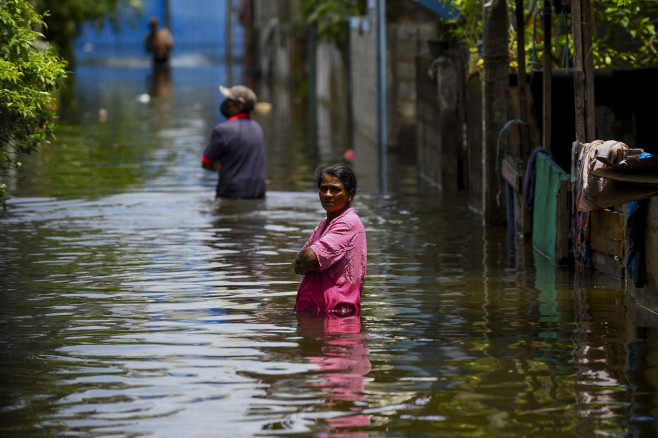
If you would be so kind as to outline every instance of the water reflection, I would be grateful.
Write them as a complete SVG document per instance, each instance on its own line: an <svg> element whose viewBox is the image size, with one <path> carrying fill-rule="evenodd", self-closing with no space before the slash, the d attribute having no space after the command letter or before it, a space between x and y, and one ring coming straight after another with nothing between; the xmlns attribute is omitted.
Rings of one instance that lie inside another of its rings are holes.
<svg viewBox="0 0 658 438"><path fill-rule="evenodd" d="M628 379L628 389L632 403L629 410L630 421L629 426L630 433L634 436L658 436L658 399L655 395L658 388L658 341L656 337L658 326L654 315L639 308L630 298L626 296L627 318L629 325L626 334L627 363L624 372Z"/></svg>
<svg viewBox="0 0 658 438"><path fill-rule="evenodd" d="M318 381L313 384L322 391L324 400L318 403L318 410L331 412L331 416L326 417L326 423L335 429L350 428L370 425L370 418L362 413L367 406L367 396L365 390L365 378L372 368L368 356L369 351L365 342L368 338L361 330L361 316L340 317L333 315L320 316L315 314L299 313L297 317L298 331L302 338L300 342L300 354L319 368L315 371ZM351 434L340 434L340 436L368 436L362 433Z"/></svg>
<svg viewBox="0 0 658 438"><path fill-rule="evenodd" d="M266 280L265 275L268 248L272 246L266 229L267 219L267 213L264 200L229 200L223 199L214 203L213 215L214 219L212 233L209 237L208 246L212 248L218 259L229 263L231 267L230 278L245 281L259 279ZM218 263L218 270L222 270L222 265Z"/></svg>
<svg viewBox="0 0 658 438"><path fill-rule="evenodd" d="M153 73L149 76L148 83L149 94L152 98L167 99L172 97L173 88L172 79L172 74L171 69L167 68L168 69L154 69Z"/></svg>
<svg viewBox="0 0 658 438"><path fill-rule="evenodd" d="M262 201L215 202L211 192L202 187L192 191L130 193L87 200L15 199L2 218L0 273L2 291L2 430L65 429L92 436L150 431L211 433L216 424L239 420L235 435L252 436L259 433L366 434L372 433L517 436L618 435L632 429L637 437L655 434L656 397L655 322L630 314L635 309L620 288L574 288L569 275L558 275L530 250L519 254L526 264L511 270L502 247L508 239L504 230L485 230L476 218L465 228L467 208L425 197L361 195L357 206L372 241L362 317L340 319L308 317L291 312L299 278L292 273L292 258L320 216L314 193L272 192ZM425 232L435 220L444 225L432 233ZM44 420L30 419L34 409Z"/></svg>

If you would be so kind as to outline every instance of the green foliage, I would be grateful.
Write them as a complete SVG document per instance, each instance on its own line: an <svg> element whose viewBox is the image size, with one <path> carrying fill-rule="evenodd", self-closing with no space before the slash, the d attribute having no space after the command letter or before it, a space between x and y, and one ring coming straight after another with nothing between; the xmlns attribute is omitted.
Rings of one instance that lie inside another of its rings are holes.
<svg viewBox="0 0 658 438"><path fill-rule="evenodd" d="M317 25L318 39L333 42L340 45L344 43L347 33L347 25L349 17L359 15L364 9L364 2L361 0L335 0L331 1L321 0L303 0L302 5L303 11L308 23Z"/></svg>
<svg viewBox="0 0 658 438"><path fill-rule="evenodd" d="M593 5L595 17L596 30L593 39L593 54L595 67L611 67L621 69L632 69L658 66L658 35L656 31L656 24L658 20L658 0L646 0L640 3L635 1L625 1L625 7L618 7L618 0L598 0Z"/></svg>
<svg viewBox="0 0 658 438"><path fill-rule="evenodd" d="M42 25L42 19L26 0L0 0L0 178L5 179L22 164L18 160L21 154L30 153L54 137L53 122L55 103L52 93L66 75L66 63L47 50L40 39L43 35L34 30ZM7 201L6 184L1 184L0 189L0 202Z"/></svg>
<svg viewBox="0 0 658 438"><path fill-rule="evenodd" d="M452 20L446 20L446 31L449 35L462 40L470 47L475 47L478 41L482 39L483 23L483 8L481 0L437 0L445 6L451 5L460 12L460 16Z"/></svg>
<svg viewBox="0 0 658 438"><path fill-rule="evenodd" d="M60 55L72 63L74 52L73 48L75 39L79 34L84 23L91 21L95 22L97 27L102 27L108 18L115 27L120 27L119 15L124 12L141 10L142 4L141 0L92 0L88 1L74 0L34 0L36 10L43 14L47 13L44 19L46 26L44 33L46 39L57 46L60 51Z"/></svg>
<svg viewBox="0 0 658 438"><path fill-rule="evenodd" d="M595 68L611 67L619 69L658 67L658 36L656 30L658 19L658 0L592 0L593 20L593 60ZM449 3L461 12L461 17L448 23L447 29L450 35L461 39L472 48L482 37L482 0L436 0L445 5ZM544 57L542 15L543 1L531 0L525 3L525 20L522 26L525 33L526 64L529 68L534 55L535 65L542 65ZM573 40L570 27L566 30L564 21L560 22L561 16L554 11L551 17L552 39L553 43L549 55L556 67L561 67L567 59L573 65L570 59L573 54ZM516 58L515 36L512 32L510 36L510 58ZM514 7L516 2L510 1L510 23L515 23ZM563 53L567 40L567 34L569 39L569 52L565 58ZM567 13L567 18L570 23L571 18Z"/></svg>

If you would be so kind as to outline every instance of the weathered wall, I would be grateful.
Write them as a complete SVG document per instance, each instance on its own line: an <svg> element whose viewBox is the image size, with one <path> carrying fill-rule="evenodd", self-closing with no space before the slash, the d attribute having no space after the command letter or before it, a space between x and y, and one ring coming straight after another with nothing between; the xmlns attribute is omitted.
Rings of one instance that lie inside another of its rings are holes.
<svg viewBox="0 0 658 438"><path fill-rule="evenodd" d="M641 305L650 309L654 312L658 311L658 197L654 197L649 200L649 205L647 210L645 234L645 244L646 250L644 259L646 263L646 285L642 288L636 288L631 279L627 277L627 288L633 298L638 301Z"/></svg>
<svg viewBox="0 0 658 438"><path fill-rule="evenodd" d="M388 90L389 125L388 142L391 149L401 149L404 153L413 155L416 138L416 126L418 118L417 110L416 61L416 56L428 54L427 41L438 38L438 17L428 14L421 15L415 21L413 18L415 10L409 6L403 10L395 9L390 12L404 15L390 16L387 30Z"/></svg>
<svg viewBox="0 0 658 438"><path fill-rule="evenodd" d="M468 177L467 181L469 205L476 211L481 212L483 208L482 200L483 196L483 152L482 143L483 139L482 132L483 128L482 111L482 85L481 78L477 75L472 75L466 83L467 156L466 160L467 173Z"/></svg>
<svg viewBox="0 0 658 438"><path fill-rule="evenodd" d="M378 103L377 88L377 62L375 16L375 12L372 8L367 16L358 19L353 19L350 28L350 51L349 55L350 75L352 86L352 95L350 100L351 112L353 116L352 129L352 142L355 154L354 161L354 169L358 173L361 187L366 191L376 191L379 185L378 180L379 171L378 167L377 114Z"/></svg>
<svg viewBox="0 0 658 438"><path fill-rule="evenodd" d="M417 155L419 182L419 187L422 193L434 193L443 191L442 180L441 151L436 140L441 136L437 121L440 117L437 81L434 75L430 75L432 60L428 57L418 56L417 61L417 94L418 98L417 149Z"/></svg>
<svg viewBox="0 0 658 438"><path fill-rule="evenodd" d="M416 155L418 111L416 57L420 55L428 56L427 40L437 39L439 31L439 18L425 8L413 2L397 0L387 2L386 44L387 76L386 102L387 110L387 163L386 176L392 187L409 183L401 180L406 178L406 168L416 165ZM366 17L353 21L350 33L350 74L353 92L351 103L353 118L353 141L355 152L355 167L370 187L376 188L378 184L378 140L377 49L375 11L371 9Z"/></svg>
<svg viewBox="0 0 658 438"><path fill-rule="evenodd" d="M322 159L326 161L334 161L350 148L349 127L349 85L348 72L344 54L334 44L319 43L315 52L315 87L315 104L318 148Z"/></svg>
<svg viewBox="0 0 658 438"><path fill-rule="evenodd" d="M428 58L419 58L417 70L418 104L418 136L417 140L418 154L418 170L422 188L424 192L443 191L454 192L465 186L465 163L466 151L464 135L465 126L464 97L465 76L463 59L459 49L450 49L445 41L440 52L431 62Z"/></svg>
<svg viewBox="0 0 658 438"><path fill-rule="evenodd" d="M254 0L254 23L259 30L258 53L258 62L260 74L273 84L272 90L276 90L278 85L288 87L293 79L293 55L297 49L293 33L294 21L300 19L300 9L299 0Z"/></svg>

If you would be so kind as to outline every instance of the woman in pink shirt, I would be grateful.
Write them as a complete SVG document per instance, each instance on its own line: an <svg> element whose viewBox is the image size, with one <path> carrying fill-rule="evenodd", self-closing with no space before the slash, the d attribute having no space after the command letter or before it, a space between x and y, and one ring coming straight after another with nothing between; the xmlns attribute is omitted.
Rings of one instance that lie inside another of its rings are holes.
<svg viewBox="0 0 658 438"><path fill-rule="evenodd" d="M316 175L320 201L327 214L313 232L308 241L297 255L294 264L294 272L304 276L298 290L295 310L344 315L354 315L360 312L360 296L365 279L367 260L367 249L365 229L358 215L350 205L356 191L356 178L351 168L345 165L336 164L318 168Z"/></svg>

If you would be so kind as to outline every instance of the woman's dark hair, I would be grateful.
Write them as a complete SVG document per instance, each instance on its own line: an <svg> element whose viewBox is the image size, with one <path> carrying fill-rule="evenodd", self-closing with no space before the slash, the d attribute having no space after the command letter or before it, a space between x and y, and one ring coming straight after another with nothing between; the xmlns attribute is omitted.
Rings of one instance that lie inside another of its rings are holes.
<svg viewBox="0 0 658 438"><path fill-rule="evenodd" d="M343 184L347 193L356 192L357 186L356 176L351 168L342 164L330 164L332 165L320 166L316 169L315 174L318 188L320 188L324 174L326 174L338 178Z"/></svg>

